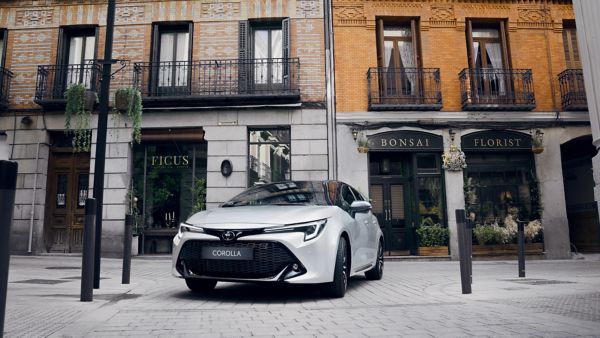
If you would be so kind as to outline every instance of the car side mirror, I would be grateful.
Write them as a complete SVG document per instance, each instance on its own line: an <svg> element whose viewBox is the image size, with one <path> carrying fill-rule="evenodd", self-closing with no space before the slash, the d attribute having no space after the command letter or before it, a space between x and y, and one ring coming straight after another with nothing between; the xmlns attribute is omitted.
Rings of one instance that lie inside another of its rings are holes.
<svg viewBox="0 0 600 338"><path fill-rule="evenodd" d="M372 204L366 201L355 201L351 204L350 208L352 212L357 213L364 213L370 211L372 208Z"/></svg>

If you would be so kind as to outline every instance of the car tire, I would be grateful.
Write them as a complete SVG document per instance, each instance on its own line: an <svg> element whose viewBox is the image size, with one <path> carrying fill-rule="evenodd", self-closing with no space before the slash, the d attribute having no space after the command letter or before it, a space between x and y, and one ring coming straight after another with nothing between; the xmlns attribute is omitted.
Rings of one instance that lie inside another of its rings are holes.
<svg viewBox="0 0 600 338"><path fill-rule="evenodd" d="M199 293L204 293L210 291L214 289L217 283L217 281L215 280L201 279L190 278L186 278L185 281L188 287L192 292Z"/></svg>
<svg viewBox="0 0 600 338"><path fill-rule="evenodd" d="M327 292L330 296L335 298L339 298L343 297L347 289L349 268L348 263L347 243L346 239L342 237L339 242L336 257L334 272L333 281L327 285Z"/></svg>
<svg viewBox="0 0 600 338"><path fill-rule="evenodd" d="M380 240L378 247L377 255L377 259L375 265L372 269L365 272L365 275L366 279L371 280L379 280L381 279L383 275L384 259L383 254L384 250L383 248L383 244Z"/></svg>

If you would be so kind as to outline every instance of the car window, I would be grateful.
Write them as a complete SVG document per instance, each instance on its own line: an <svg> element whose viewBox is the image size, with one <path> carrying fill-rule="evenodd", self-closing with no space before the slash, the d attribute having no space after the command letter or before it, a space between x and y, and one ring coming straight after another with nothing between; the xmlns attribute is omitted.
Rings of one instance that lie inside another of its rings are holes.
<svg viewBox="0 0 600 338"><path fill-rule="evenodd" d="M316 205L331 205L324 186L323 182L297 181L290 181L267 184L253 187L236 196L221 206L228 207L248 205L288 205L293 204Z"/></svg>
<svg viewBox="0 0 600 338"><path fill-rule="evenodd" d="M355 200L361 201L365 201L366 199L355 189L351 187L350 188L355 197Z"/></svg>
<svg viewBox="0 0 600 338"><path fill-rule="evenodd" d="M352 202L354 202L355 198L349 187L346 185L342 185L341 192L341 208L346 211L349 212Z"/></svg>

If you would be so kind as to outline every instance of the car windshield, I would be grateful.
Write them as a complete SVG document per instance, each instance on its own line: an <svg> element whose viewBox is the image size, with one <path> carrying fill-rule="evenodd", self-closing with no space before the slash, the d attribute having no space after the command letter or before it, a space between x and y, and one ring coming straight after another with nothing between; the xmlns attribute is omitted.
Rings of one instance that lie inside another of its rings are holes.
<svg viewBox="0 0 600 338"><path fill-rule="evenodd" d="M297 181L290 181L288 182L282 182L266 184L253 187L238 195L222 205L222 207L229 207L251 205L332 205L327 196L323 182Z"/></svg>

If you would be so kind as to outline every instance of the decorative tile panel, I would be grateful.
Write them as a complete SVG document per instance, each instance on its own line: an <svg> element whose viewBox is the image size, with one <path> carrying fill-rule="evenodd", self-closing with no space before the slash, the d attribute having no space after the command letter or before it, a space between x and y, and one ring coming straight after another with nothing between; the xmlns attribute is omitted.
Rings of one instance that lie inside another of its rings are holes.
<svg viewBox="0 0 600 338"><path fill-rule="evenodd" d="M119 6L116 9L115 23L120 24L143 23L145 18L145 6Z"/></svg>
<svg viewBox="0 0 600 338"><path fill-rule="evenodd" d="M226 19L230 20L239 18L240 14L240 8L241 6L239 2L227 2L223 3L203 3L201 6L201 15L203 19Z"/></svg>
<svg viewBox="0 0 600 338"><path fill-rule="evenodd" d="M321 9L321 1L315 0L297 0L296 5L296 15L299 17L304 17L309 18L320 17L322 16Z"/></svg>
<svg viewBox="0 0 600 338"><path fill-rule="evenodd" d="M54 13L54 9L38 9L34 10L16 10L16 26L21 27L41 27L49 25L53 23Z"/></svg>

